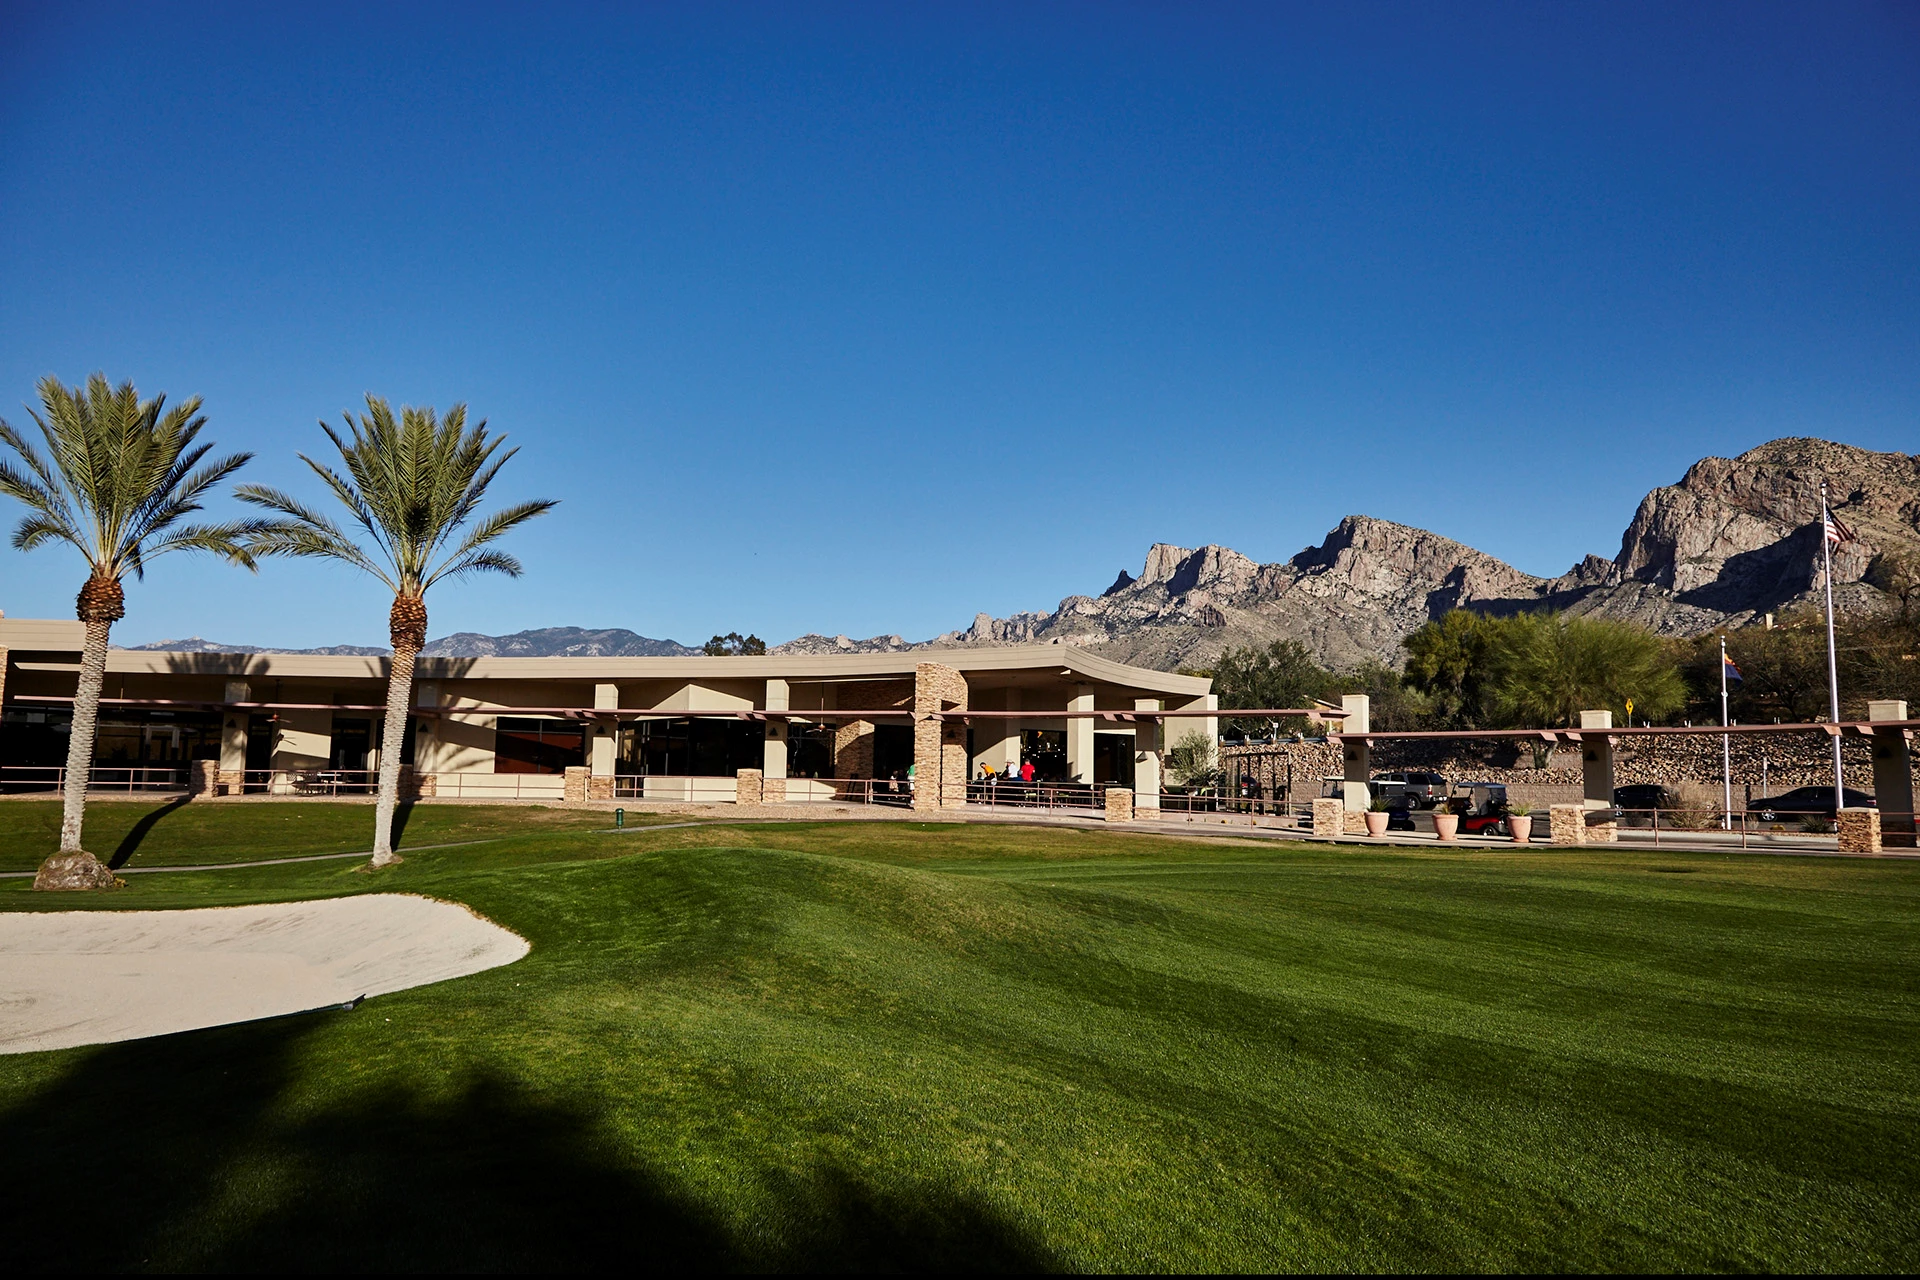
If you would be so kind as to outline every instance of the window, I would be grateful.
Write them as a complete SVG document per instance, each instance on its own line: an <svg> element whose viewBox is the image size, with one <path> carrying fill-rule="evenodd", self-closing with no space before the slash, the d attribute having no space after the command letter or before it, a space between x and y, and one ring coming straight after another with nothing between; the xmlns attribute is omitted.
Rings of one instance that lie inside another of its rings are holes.
<svg viewBox="0 0 1920 1280"><path fill-rule="evenodd" d="M763 768L765 756L765 731L761 722L685 718L637 721L621 727L616 756L616 774L623 776L734 776L739 768Z"/></svg>
<svg viewBox="0 0 1920 1280"><path fill-rule="evenodd" d="M585 728L579 723L554 719L501 717L496 724L495 773L557 774L572 766L586 765Z"/></svg>

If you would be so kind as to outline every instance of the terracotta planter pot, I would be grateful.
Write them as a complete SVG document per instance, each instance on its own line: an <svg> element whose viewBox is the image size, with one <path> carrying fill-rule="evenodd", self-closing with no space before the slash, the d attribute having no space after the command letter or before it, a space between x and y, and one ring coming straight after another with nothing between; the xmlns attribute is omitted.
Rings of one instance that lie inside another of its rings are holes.
<svg viewBox="0 0 1920 1280"><path fill-rule="evenodd" d="M1434 818L1434 823L1437 836L1442 841L1454 841L1457 836L1459 821L1458 815L1450 813L1435 813Z"/></svg>
<svg viewBox="0 0 1920 1280"><path fill-rule="evenodd" d="M1367 811L1364 815L1367 834L1372 837L1379 837L1386 834L1389 816L1386 812Z"/></svg>
<svg viewBox="0 0 1920 1280"><path fill-rule="evenodd" d="M1508 824L1512 832L1512 838L1515 843L1527 844L1530 839L1531 829L1533 820L1531 815L1509 815Z"/></svg>

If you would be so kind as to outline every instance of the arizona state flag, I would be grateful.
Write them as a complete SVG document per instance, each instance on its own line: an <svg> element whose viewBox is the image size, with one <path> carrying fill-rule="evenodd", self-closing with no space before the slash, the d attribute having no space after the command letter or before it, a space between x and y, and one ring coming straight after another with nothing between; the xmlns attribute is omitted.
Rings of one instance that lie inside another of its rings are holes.
<svg viewBox="0 0 1920 1280"><path fill-rule="evenodd" d="M1729 656L1723 655L1723 678L1730 682L1743 682L1743 678L1733 659Z"/></svg>

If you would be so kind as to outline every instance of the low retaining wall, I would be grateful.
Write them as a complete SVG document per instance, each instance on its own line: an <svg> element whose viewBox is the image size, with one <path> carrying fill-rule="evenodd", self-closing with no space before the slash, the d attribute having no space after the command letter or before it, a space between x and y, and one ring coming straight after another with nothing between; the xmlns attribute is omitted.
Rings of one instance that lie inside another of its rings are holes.
<svg viewBox="0 0 1920 1280"><path fill-rule="evenodd" d="M1545 809L1556 803L1578 803L1582 793L1579 750L1571 744L1551 750L1541 767L1535 767L1531 746L1519 740L1435 740L1377 742L1372 753L1373 772L1419 769L1441 773L1454 782L1478 780L1507 784L1514 801ZM1748 793L1762 795L1763 760L1766 790L1775 795L1799 786L1831 784L1831 741L1823 731L1731 736L1732 779L1736 802ZM1722 775L1722 740L1717 734L1615 739L1615 784L1660 783L1677 788L1686 783L1720 786ZM1339 746L1309 742L1222 748L1220 761L1231 778L1251 773L1266 795L1279 795L1291 771L1295 800L1316 797L1323 777L1340 776L1344 766ZM1869 792L1873 790L1870 742L1855 736L1841 739L1845 785Z"/></svg>

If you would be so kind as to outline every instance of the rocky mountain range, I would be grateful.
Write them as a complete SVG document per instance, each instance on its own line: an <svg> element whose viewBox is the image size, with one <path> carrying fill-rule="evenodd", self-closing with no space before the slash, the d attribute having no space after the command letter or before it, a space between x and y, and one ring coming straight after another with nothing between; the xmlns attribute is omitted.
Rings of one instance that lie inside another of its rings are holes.
<svg viewBox="0 0 1920 1280"><path fill-rule="evenodd" d="M1703 458L1676 484L1654 489L1640 503L1612 560L1591 554L1557 578L1538 578L1438 534L1365 515L1347 516L1320 543L1283 562L1263 565L1227 547L1151 546L1139 576L1123 571L1099 596L1069 595L1051 612L1022 612L1003 619L977 613L970 627L914 643L894 634L862 640L809 634L768 650L775 654L882 652L1040 643L1074 644L1117 660L1164 669L1212 663L1224 647L1295 638L1335 669L1370 659L1398 664L1406 635L1454 607L1501 613L1543 608L1633 621L1666 635L1693 635L1720 627L1748 625L1819 592L1822 543L1818 484L1826 479L1834 512L1855 536L1834 552L1835 603L1853 611L1882 607L1887 569L1902 560L1920 564L1920 456L1870 451L1817 439L1789 438L1771 441L1733 459ZM497 636L462 632L430 642L428 656L678 656L700 650L628 631L553 627ZM192 652L274 651L194 639L138 646ZM386 650L337 646L280 653L379 654Z"/></svg>
<svg viewBox="0 0 1920 1280"><path fill-rule="evenodd" d="M1641 502L1613 559L1590 555L1555 579L1533 577L1470 547L1424 530L1362 515L1347 516L1322 542L1279 564L1260 564L1229 548L1153 545L1137 578L1124 570L1100 596L1069 595L1051 613L1027 612L1000 619L979 613L971 626L909 647L896 635L861 641L807 635L776 651L849 652L1054 642L1077 645L1121 661L1161 668L1210 664L1224 647L1296 638L1332 668L1374 659L1398 665L1406 635L1454 607L1501 613L1543 608L1632 621L1665 635L1693 635L1720 627L1750 625L1818 592L1821 555L1819 483L1827 480L1834 513L1857 536L1834 552L1835 604L1854 611L1882 607L1885 596L1872 582L1896 559L1920 560L1920 456L1870 451L1818 439L1772 440L1734 459L1704 458L1676 484L1655 489Z"/></svg>

